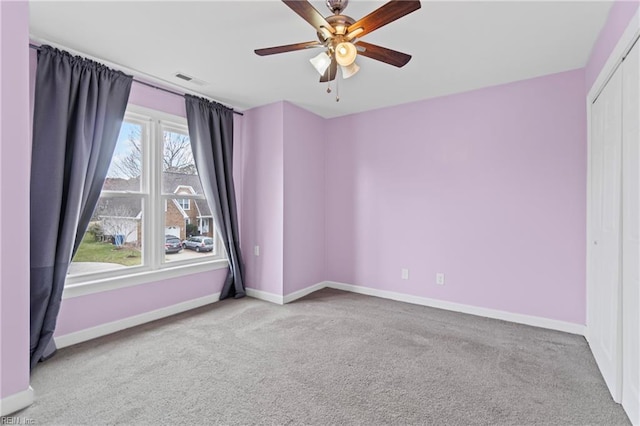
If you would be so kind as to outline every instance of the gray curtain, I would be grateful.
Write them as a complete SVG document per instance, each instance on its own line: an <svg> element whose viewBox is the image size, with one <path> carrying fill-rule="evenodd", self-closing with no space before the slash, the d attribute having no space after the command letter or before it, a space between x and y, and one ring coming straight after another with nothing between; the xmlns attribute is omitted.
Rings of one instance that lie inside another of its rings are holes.
<svg viewBox="0 0 640 426"><path fill-rule="evenodd" d="M221 293L220 300L230 297L240 298L245 296L244 277L244 271L238 235L238 220L232 168L233 158L233 111L222 105L189 95L185 95L187 118L191 143L195 162L204 192L210 207L214 213L216 225L228 255L230 268Z"/></svg>
<svg viewBox="0 0 640 426"><path fill-rule="evenodd" d="M31 318L30 329L31 368L55 352L53 337L65 279L71 260L81 241L99 197L115 147L127 104L132 81L131 77L96 63L47 46L42 46L38 53L34 107L30 199Z"/></svg>

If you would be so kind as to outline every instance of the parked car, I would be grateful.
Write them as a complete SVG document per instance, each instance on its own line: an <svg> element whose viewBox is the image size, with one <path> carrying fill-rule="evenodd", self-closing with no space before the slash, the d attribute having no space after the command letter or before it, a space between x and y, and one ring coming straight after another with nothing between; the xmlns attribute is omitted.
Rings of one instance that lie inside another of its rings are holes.
<svg viewBox="0 0 640 426"><path fill-rule="evenodd" d="M198 252L212 251L214 246L214 242L212 237L202 236L193 236L183 241L182 246L183 248L188 249L194 250Z"/></svg>
<svg viewBox="0 0 640 426"><path fill-rule="evenodd" d="M182 248L183 248L181 240L177 237L172 235L165 235L165 254L181 252Z"/></svg>

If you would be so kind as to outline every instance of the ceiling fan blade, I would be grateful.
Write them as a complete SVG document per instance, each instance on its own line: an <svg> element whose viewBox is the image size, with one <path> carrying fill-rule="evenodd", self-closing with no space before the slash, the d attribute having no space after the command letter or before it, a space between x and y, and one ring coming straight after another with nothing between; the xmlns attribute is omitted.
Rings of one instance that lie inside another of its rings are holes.
<svg viewBox="0 0 640 426"><path fill-rule="evenodd" d="M324 74L320 79L320 83L331 81L335 79L336 78L337 70L337 62L333 59L330 65L327 69Z"/></svg>
<svg viewBox="0 0 640 426"><path fill-rule="evenodd" d="M411 58L411 55L376 45L368 43L359 40L356 45L365 49L364 51L358 50L358 55L365 56L400 68L407 64Z"/></svg>
<svg viewBox="0 0 640 426"><path fill-rule="evenodd" d="M372 12L354 23L348 27L347 33L354 31L361 27L363 31L358 34L358 38L402 17L421 8L420 0L392 0Z"/></svg>
<svg viewBox="0 0 640 426"><path fill-rule="evenodd" d="M263 56L282 53L300 50L316 47L322 47L321 43L317 41L309 41L311 42L306 42L279 46L267 48L257 49L253 50L258 56Z"/></svg>
<svg viewBox="0 0 640 426"><path fill-rule="evenodd" d="M306 0L282 0L285 4L311 25L319 32L321 27L326 28L332 35L336 31L317 10Z"/></svg>

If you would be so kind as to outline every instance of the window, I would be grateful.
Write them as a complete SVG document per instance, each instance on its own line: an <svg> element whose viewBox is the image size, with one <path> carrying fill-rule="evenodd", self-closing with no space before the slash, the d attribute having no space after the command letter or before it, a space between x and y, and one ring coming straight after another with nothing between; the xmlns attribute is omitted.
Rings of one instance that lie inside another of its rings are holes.
<svg viewBox="0 0 640 426"><path fill-rule="evenodd" d="M81 244L70 266L67 281L68 285L93 281L107 280L148 273L155 277L148 280L163 279L162 273L178 267L204 265L210 265L202 269L212 269L211 264L226 264L215 261L224 259L214 228L198 226L202 217L211 214L195 167L185 119L141 108L130 106L127 111L97 207ZM197 244L187 240L191 238L200 238ZM183 273L197 272L193 267Z"/></svg>

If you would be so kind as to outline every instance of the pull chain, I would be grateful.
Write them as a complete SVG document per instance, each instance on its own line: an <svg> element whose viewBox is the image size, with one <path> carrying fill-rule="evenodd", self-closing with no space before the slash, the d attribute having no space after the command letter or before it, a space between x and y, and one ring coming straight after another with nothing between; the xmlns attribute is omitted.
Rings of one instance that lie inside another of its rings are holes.
<svg viewBox="0 0 640 426"><path fill-rule="evenodd" d="M337 76L337 70L336 68L336 73L335 77L336 83L336 102L339 102L340 99L339 94L339 78Z"/></svg>
<svg viewBox="0 0 640 426"><path fill-rule="evenodd" d="M327 71L328 71L328 82L327 93L331 93L331 65L330 65ZM333 61L333 57L331 60L331 64Z"/></svg>

